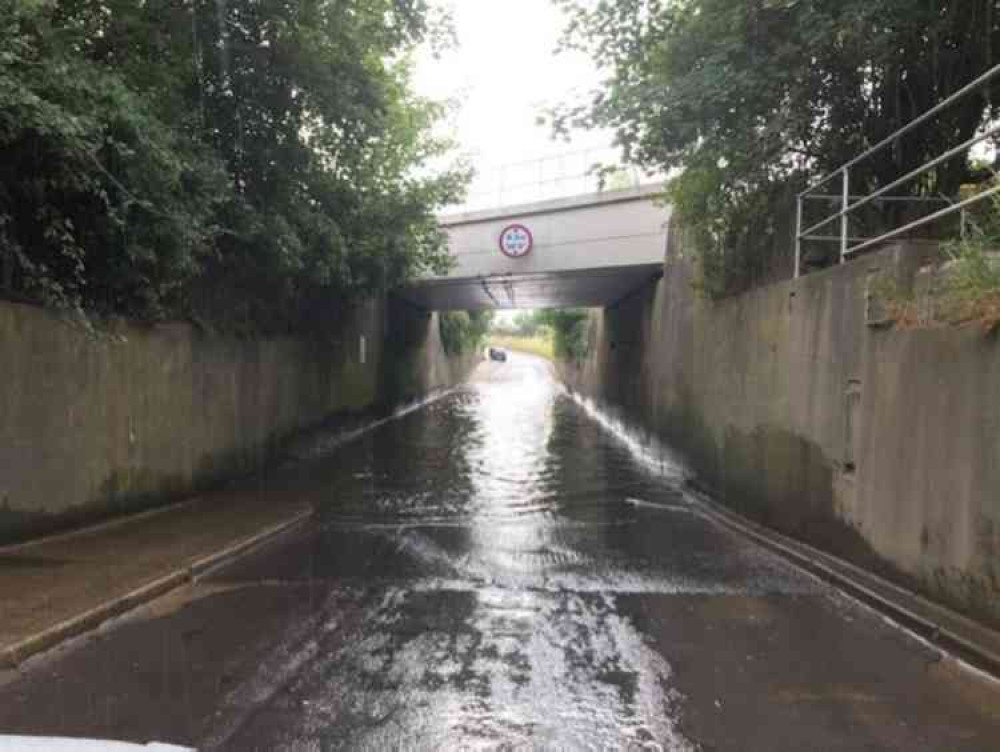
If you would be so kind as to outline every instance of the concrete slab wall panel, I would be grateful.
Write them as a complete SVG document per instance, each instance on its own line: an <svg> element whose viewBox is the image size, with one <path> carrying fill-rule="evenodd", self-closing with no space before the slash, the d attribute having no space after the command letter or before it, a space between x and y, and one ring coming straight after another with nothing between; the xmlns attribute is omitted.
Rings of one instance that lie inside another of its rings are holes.
<svg viewBox="0 0 1000 752"><path fill-rule="evenodd" d="M896 246L834 268L714 303L700 298L692 288L693 272L679 233L674 233L663 279L619 305L593 314L592 351L585 364L561 368L569 384L624 411L632 420L657 431L681 451L729 505L767 524L903 581L995 625L1000 625L1000 341L976 326L906 329L869 323L867 294L871 274L887 273L912 274L924 258L921 246Z"/></svg>

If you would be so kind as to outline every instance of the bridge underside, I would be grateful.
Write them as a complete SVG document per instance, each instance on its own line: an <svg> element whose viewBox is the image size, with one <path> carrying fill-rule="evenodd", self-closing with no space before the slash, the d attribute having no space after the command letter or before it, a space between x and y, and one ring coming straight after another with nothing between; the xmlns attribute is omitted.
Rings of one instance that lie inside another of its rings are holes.
<svg viewBox="0 0 1000 752"><path fill-rule="evenodd" d="M662 265L658 263L623 267L515 274L499 274L491 276L426 280L409 285L396 294L418 307L430 310L473 310L523 308L527 309L581 307L603 307L614 303L662 274Z"/></svg>

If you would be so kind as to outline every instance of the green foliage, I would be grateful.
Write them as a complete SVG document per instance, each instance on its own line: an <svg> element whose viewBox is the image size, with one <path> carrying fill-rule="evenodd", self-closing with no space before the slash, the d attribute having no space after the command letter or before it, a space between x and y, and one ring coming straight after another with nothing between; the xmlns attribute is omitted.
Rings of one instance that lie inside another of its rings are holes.
<svg viewBox="0 0 1000 752"><path fill-rule="evenodd" d="M587 309L549 309L519 312L512 323L496 322L490 327L491 339L501 346L533 352L550 358L554 356L565 360L582 361L589 352L589 313Z"/></svg>
<svg viewBox="0 0 1000 752"><path fill-rule="evenodd" d="M994 240L989 246L979 242L965 242L958 245L951 253L953 264L946 274L945 301L951 319L963 321L977 320L989 331L995 330L1000 324L1000 245Z"/></svg>
<svg viewBox="0 0 1000 752"><path fill-rule="evenodd" d="M535 314L538 323L551 329L553 337L553 347L554 353L557 358L578 362L584 360L589 351L589 312L585 309L551 309L539 311Z"/></svg>
<svg viewBox="0 0 1000 752"><path fill-rule="evenodd" d="M918 290L897 278L880 276L870 287L869 293L885 307L891 319L901 326L912 327L978 322L987 331L993 331L1000 327L1000 197L994 195L981 211L967 218L965 237L945 244L944 263L932 272L929 284Z"/></svg>
<svg viewBox="0 0 1000 752"><path fill-rule="evenodd" d="M540 330L538 334L531 336L490 334L488 338L488 344L493 346L534 355L551 360L555 358L554 353L553 342L548 330Z"/></svg>
<svg viewBox="0 0 1000 752"><path fill-rule="evenodd" d="M601 176L602 180L602 186L604 190L613 191L625 190L636 187L637 184L634 176L626 168L616 167L604 171Z"/></svg>
<svg viewBox="0 0 1000 752"><path fill-rule="evenodd" d="M161 121L142 95L128 86L121 72L82 58L75 49L86 41L85 31L59 23L58 3L7 3L0 6L0 47L4 65L0 69L0 211L3 217L4 279L28 295L56 305L78 307L86 302L102 310L129 310L156 316L192 276L213 234L212 217L218 193L225 190L225 176L211 154Z"/></svg>
<svg viewBox="0 0 1000 752"><path fill-rule="evenodd" d="M960 240L949 243L945 248L951 262L946 268L943 289L944 304L948 317L954 320L977 320L988 330L992 331L1000 327L1000 198L995 193L987 203L986 211L968 220L966 236Z"/></svg>
<svg viewBox="0 0 1000 752"><path fill-rule="evenodd" d="M447 37L447 27L432 21L425 0L165 0L153 4L119 0L0 0L0 288L56 305L153 318L186 315L246 331L279 330L329 318L358 298L448 262L434 212L460 195L468 174L459 166L431 176L417 169L450 147L431 132L445 109L411 94L409 52L420 41Z"/></svg>
<svg viewBox="0 0 1000 752"><path fill-rule="evenodd" d="M589 51L608 74L607 86L584 102L572 103L551 114L557 131L579 126L613 128L628 160L641 166L675 175L668 192L678 219L693 232L703 261L703 287L711 295L725 295L791 270L793 197L809 177L831 171L952 93L994 64L991 51L1000 47L1000 22L992 0L608 0L554 0L565 9L570 20L565 45ZM852 192L864 193L908 171L972 135L987 118L995 116L1000 83L960 103L852 171ZM906 187L915 194L953 196L972 173L967 162L956 158ZM900 209L896 204L872 221L886 225Z"/></svg>
<svg viewBox="0 0 1000 752"><path fill-rule="evenodd" d="M492 331L504 334L525 337L533 337L538 334L542 326L536 311L520 311L514 317L512 321L498 321L494 320L491 326Z"/></svg>
<svg viewBox="0 0 1000 752"><path fill-rule="evenodd" d="M534 337L539 334L542 326L537 317L534 311L522 311L517 314L514 319L514 330L517 335L523 337Z"/></svg>
<svg viewBox="0 0 1000 752"><path fill-rule="evenodd" d="M439 313L439 328L442 344L447 354L452 355L462 355L479 349L483 346L486 335L490 328L493 311L452 311Z"/></svg>

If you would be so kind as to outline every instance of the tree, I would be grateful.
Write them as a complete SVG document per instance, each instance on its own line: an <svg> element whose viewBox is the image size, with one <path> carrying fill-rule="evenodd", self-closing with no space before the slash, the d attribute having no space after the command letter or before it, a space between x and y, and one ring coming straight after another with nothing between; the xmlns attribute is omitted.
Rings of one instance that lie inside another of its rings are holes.
<svg viewBox="0 0 1000 752"><path fill-rule="evenodd" d="M679 218L698 238L708 292L725 295L775 272L775 249L788 245L788 216L807 178L833 170L990 68L1000 37L995 0L611 0L595 3L576 0L553 0L565 8L570 20L564 44L589 51L607 73L607 85L585 102L568 103L552 114L556 130L576 126L614 128L629 161L648 168L677 173L668 192ZM972 135L987 118L995 117L1000 84L960 104L852 172L855 192L863 192L886 183ZM907 188L915 194L954 196L971 171L962 159L946 163Z"/></svg>
<svg viewBox="0 0 1000 752"><path fill-rule="evenodd" d="M494 311L489 310L479 311L444 311L439 314L439 332L444 350L451 355L459 355L476 351L481 348L486 337L492 326Z"/></svg>
<svg viewBox="0 0 1000 752"><path fill-rule="evenodd" d="M412 95L409 53L418 44L446 33L447 27L434 23L425 0L163 0L154 4L122 0L0 0L0 223L0 244L7 286L50 303L149 317L188 315L248 331L280 330L332 315L338 308L448 260L434 210L457 199L468 176L460 164L430 176L418 168L450 147L432 133L445 108Z"/></svg>
<svg viewBox="0 0 1000 752"><path fill-rule="evenodd" d="M554 352L557 357L568 360L581 361L585 358L589 350L589 343L590 321L587 309L545 309L535 312L535 321L540 326L548 327L552 331Z"/></svg>
<svg viewBox="0 0 1000 752"><path fill-rule="evenodd" d="M0 4L0 229L5 286L56 305L77 306L85 301L99 310L132 310L155 313L192 277L211 237L216 196L225 192L225 177L212 153L160 119L146 98L129 85L123 71L95 62L84 54L95 32L88 23L95 11L83 3L7 2Z"/></svg>
<svg viewBox="0 0 1000 752"><path fill-rule="evenodd" d="M512 323L514 332L519 336L526 337L533 337L537 335L541 324L539 320L539 311L520 311L515 315Z"/></svg>

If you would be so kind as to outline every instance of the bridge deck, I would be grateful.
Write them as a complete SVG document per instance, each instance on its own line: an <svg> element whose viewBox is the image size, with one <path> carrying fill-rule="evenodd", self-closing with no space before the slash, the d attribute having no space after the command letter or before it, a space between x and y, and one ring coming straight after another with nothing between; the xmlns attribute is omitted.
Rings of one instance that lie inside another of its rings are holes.
<svg viewBox="0 0 1000 752"><path fill-rule="evenodd" d="M664 187L658 184L620 191L604 192L445 217L441 224L448 234L454 265L448 275L420 280L399 291L400 296L417 305L432 310L598 306L609 305L660 274L666 250L670 210L658 201ZM511 257L501 252L500 237L510 225L521 225L532 235L532 250L523 256Z"/></svg>

